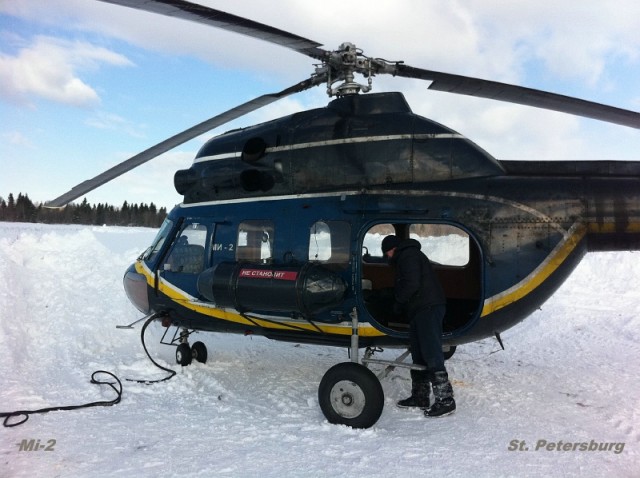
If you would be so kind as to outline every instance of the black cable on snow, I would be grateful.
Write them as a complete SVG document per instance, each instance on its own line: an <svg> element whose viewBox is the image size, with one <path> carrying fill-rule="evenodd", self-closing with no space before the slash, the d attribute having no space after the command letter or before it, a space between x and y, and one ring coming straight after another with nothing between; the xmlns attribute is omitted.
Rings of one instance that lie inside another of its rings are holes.
<svg viewBox="0 0 640 478"><path fill-rule="evenodd" d="M114 374L110 372L102 370L97 370L91 374L91 383L99 385L107 385L115 391L116 396L113 400L98 401L79 405L57 406L50 407L34 410L20 410L9 412L0 412L0 417L4 417L3 426L8 428L18 426L26 422L31 414L42 414L54 411L67 411L100 406L112 406L120 402L122 397L123 387L119 378ZM169 375L164 378L156 380L145 380L125 379L128 381L139 383L149 384L162 382L171 379L177 372L162 366L155 361L149 353L144 340L144 334L149 324L153 321L159 318L162 314L154 314L147 319L141 330L141 341L146 354L150 361L157 367L169 373ZM106 374L115 381L100 380L96 377L100 374ZM19 421L12 422L12 419L16 419L22 417Z"/></svg>

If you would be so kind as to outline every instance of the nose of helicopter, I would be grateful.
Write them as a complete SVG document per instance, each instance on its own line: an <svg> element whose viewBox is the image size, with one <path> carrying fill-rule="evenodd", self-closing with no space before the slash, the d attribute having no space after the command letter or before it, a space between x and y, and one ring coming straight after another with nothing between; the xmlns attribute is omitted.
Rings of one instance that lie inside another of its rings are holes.
<svg viewBox="0 0 640 478"><path fill-rule="evenodd" d="M124 288L128 298L133 305L142 313L147 314L150 312L149 302L147 292L147 284L146 277L136 271L134 263L126 271L123 280Z"/></svg>

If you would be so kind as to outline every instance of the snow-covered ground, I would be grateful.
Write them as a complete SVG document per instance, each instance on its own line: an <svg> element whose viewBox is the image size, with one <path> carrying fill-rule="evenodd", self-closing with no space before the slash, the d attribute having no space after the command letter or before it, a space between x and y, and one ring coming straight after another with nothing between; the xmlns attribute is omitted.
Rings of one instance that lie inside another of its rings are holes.
<svg viewBox="0 0 640 478"><path fill-rule="evenodd" d="M506 352L493 339L463 346L448 363L459 408L454 416L428 421L421 413L397 409L393 402L409 393L410 384L407 370L396 370L383 380L386 407L376 426L363 431L328 424L318 407L317 388L323 374L333 365L347 360L347 350L270 341L264 338L199 333L209 350L208 364L193 363L167 382L151 385L126 382L120 405L34 415L22 426L0 429L0 477L87 477L230 476L235 477L412 476L485 477L508 476L640 476L640 255L636 253L601 253L589 255L556 295L527 320L503 335ZM139 319L139 313L127 302L121 283L124 270L152 241L154 229L0 223L0 350L0 412L112 399L114 392L107 387L88 383L93 370L107 369L122 378L161 378L164 374L149 362L140 346L140 330L118 330L115 326ZM174 348L157 344L162 328L152 324L148 342L152 355L165 365L174 368ZM22 440L38 440L52 450L21 451ZM394 359L398 350L386 350L381 357Z"/></svg>

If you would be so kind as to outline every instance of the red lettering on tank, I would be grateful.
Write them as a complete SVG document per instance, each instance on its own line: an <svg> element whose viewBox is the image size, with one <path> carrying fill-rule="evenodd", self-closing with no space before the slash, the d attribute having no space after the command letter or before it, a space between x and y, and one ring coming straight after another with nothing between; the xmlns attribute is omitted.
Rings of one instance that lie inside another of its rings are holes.
<svg viewBox="0 0 640 478"><path fill-rule="evenodd" d="M239 278L260 279L274 279L279 280L296 281L298 273L295 271L287 271L252 269L241 269L239 273Z"/></svg>

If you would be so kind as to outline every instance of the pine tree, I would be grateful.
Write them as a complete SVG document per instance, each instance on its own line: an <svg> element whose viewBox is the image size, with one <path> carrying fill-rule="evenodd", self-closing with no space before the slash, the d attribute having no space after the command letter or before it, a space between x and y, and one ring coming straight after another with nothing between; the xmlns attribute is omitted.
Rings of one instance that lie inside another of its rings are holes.
<svg viewBox="0 0 640 478"><path fill-rule="evenodd" d="M0 197L0 221L4 221L6 220L7 208L7 204L4 198Z"/></svg>
<svg viewBox="0 0 640 478"><path fill-rule="evenodd" d="M6 214L6 220L9 221L16 221L16 209L14 196L11 192L8 197L8 200Z"/></svg>

